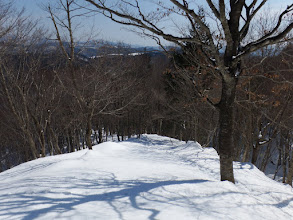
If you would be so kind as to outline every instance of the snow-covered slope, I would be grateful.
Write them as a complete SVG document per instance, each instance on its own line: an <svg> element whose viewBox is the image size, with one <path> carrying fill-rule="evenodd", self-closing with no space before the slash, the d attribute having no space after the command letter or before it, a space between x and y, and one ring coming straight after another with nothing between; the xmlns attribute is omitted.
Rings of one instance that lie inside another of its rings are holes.
<svg viewBox="0 0 293 220"><path fill-rule="evenodd" d="M23 164L0 174L0 219L95 219L101 219L105 220L116 219L134 220L147 219L185 220L190 219L279 219L293 219L293 194L291 188L268 178L251 164L235 163L235 172L236 184L219 181L219 163L217 153L211 148L202 149L198 144L191 142L187 143L165 137L154 135L145 135L140 139L131 139L127 141L118 143L108 142L95 146L93 151L85 150L69 154L43 158Z"/></svg>

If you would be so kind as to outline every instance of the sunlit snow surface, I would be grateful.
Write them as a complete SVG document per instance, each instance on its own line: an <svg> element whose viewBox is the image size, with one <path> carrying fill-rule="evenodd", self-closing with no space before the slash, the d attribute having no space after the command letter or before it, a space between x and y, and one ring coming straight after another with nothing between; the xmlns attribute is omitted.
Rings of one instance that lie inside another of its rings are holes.
<svg viewBox="0 0 293 220"><path fill-rule="evenodd" d="M0 174L0 219L95 219L109 220L114 219L137 220L144 219L177 220L200 219L231 219L235 220L264 219L293 219L293 194L291 188L280 183L275 182L267 177L251 164L234 163L236 184L219 181L219 161L216 151L209 148L203 149L198 144L191 142L187 143L165 137L154 135L143 135L142 139L131 139L127 141L118 143L108 142L95 146L93 151L85 150L69 154L43 158L23 164Z"/></svg>

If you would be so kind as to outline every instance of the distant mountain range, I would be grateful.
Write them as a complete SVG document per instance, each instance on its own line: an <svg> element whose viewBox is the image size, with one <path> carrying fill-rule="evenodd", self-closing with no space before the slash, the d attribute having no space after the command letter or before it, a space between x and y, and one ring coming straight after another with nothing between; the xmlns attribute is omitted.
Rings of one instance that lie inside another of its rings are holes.
<svg viewBox="0 0 293 220"><path fill-rule="evenodd" d="M134 46L120 43L116 43L107 41L91 41L87 42L77 42L75 46L75 54L86 59L105 55L138 55L146 53L153 55L161 54L162 50L159 46L155 47L153 46L149 46L145 47L137 45ZM58 42L52 42L51 41L50 46L54 47L58 46ZM65 41L64 45L69 49L69 43Z"/></svg>

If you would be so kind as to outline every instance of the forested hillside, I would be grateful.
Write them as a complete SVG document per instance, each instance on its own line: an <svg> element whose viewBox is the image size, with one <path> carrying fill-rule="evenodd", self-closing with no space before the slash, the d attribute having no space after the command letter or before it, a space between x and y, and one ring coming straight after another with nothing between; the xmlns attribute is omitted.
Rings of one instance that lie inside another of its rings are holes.
<svg viewBox="0 0 293 220"><path fill-rule="evenodd" d="M162 135L186 141L192 140L199 142L202 146L215 148L220 155L224 152L235 161L250 162L273 178L292 185L293 167L292 131L293 121L292 115L293 103L293 50L292 41L289 35L292 22L290 15L282 26L278 23L272 28L263 27L259 34L252 32L248 41L247 33L250 22L257 10L252 9L257 5L261 8L263 3L259 4L243 5L247 13L246 25L241 30L241 39L247 41L247 47L240 48L240 41L233 35L234 43L227 53L229 46L223 32L228 30L224 25L217 35L208 36L208 20L203 9L194 10L195 15L188 11L190 5L171 1L185 17L194 25L187 30L188 37L177 38L166 35L154 28L158 33L153 31L151 22L145 20L138 4L129 6L139 12L137 16L145 22L138 27L148 30L176 44L160 50L153 50L111 43L96 39L85 42L76 41L73 25L76 11L82 10L75 0L57 0L63 7L43 6L54 29L52 36L38 25L37 21L29 20L20 10L16 16L14 5L1 0L0 28L0 171L6 170L24 162L47 156L68 153L87 148L91 149L94 144L105 142L109 136L116 136L119 142L135 135L139 138L141 134L149 133ZM93 4L98 9L113 19L107 12L114 16L124 18L122 12L128 15L129 25L134 25L136 21L128 11L112 11L105 5ZM233 140L233 149L226 151L222 149L224 137ZM292 4L278 18L280 23L285 15L292 11ZM228 87L228 82L233 81L232 91ZM174 8L168 11L181 15ZM210 8L217 15L217 8ZM260 36L258 41L253 41L256 36ZM235 28L230 21L230 29ZM250 45L259 45L258 49ZM160 44L160 40L152 36ZM163 7L162 2L157 6ZM226 116L227 111L232 113ZM85 1L91 3L96 1Z"/></svg>

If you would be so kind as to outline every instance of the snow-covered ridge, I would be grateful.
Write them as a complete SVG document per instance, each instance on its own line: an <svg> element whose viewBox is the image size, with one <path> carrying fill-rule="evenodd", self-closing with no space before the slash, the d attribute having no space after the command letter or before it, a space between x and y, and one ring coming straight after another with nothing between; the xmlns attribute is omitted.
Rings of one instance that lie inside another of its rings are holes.
<svg viewBox="0 0 293 220"><path fill-rule="evenodd" d="M192 142L186 143L173 139L156 135L143 135L141 139L131 139L120 143L108 142L94 146L94 151L84 150L69 154L48 157L22 164L0 174L0 219L114 219L177 219L293 219L293 195L291 187L275 182L267 177L253 165L248 163L234 163L236 183L220 182L218 154L212 148L202 148L199 144Z"/></svg>
<svg viewBox="0 0 293 220"><path fill-rule="evenodd" d="M95 56L91 56L90 59L94 59L107 56L126 56L124 55L129 56L137 56L142 55L145 53L137 52L132 52L134 53L129 53L125 54L121 53L115 54L116 53L110 54L101 55Z"/></svg>

